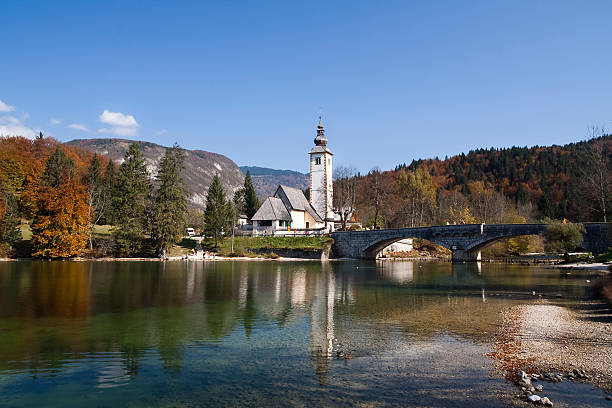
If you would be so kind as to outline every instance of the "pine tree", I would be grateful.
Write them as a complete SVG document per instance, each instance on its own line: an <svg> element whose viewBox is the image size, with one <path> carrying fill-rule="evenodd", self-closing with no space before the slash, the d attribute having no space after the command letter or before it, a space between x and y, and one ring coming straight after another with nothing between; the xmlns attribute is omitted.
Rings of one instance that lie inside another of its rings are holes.
<svg viewBox="0 0 612 408"><path fill-rule="evenodd" d="M153 236L158 253L163 256L170 245L176 244L182 237L185 225L185 217L187 209L187 191L184 186L181 176L181 172L184 166L184 153L177 144L171 148L167 148L165 154L160 163L157 179L159 183L159 188L156 194L153 222Z"/></svg>
<svg viewBox="0 0 612 408"><path fill-rule="evenodd" d="M151 185L145 162L138 143L134 142L130 145L118 172L113 195L113 217L115 224L113 231L118 251L127 256L141 253L144 237L147 231L147 215L148 201L150 197Z"/></svg>
<svg viewBox="0 0 612 408"><path fill-rule="evenodd" d="M249 169L245 175L244 188L244 197L246 214L249 220L254 216L258 209L260 204L254 188Z"/></svg>
<svg viewBox="0 0 612 408"><path fill-rule="evenodd" d="M220 235L224 228L230 224L231 215L229 209L224 190L221 184L218 174L216 174L208 190L206 207L205 212L205 233L213 235L215 242L215 246L217 246Z"/></svg>
<svg viewBox="0 0 612 408"><path fill-rule="evenodd" d="M102 217L99 222L107 224L113 224L113 204L112 200L116 185L117 173L116 167L113 161L109 159L104 175L102 182L102 190L104 195L105 207Z"/></svg>
<svg viewBox="0 0 612 408"><path fill-rule="evenodd" d="M43 174L41 178L41 184L38 192L37 211L32 224L32 232L33 256L49 258L63 258L77 255L85 246L87 239L88 211L85 188L73 180L74 168L74 162L66 156L63 150L58 147L48 160Z"/></svg>

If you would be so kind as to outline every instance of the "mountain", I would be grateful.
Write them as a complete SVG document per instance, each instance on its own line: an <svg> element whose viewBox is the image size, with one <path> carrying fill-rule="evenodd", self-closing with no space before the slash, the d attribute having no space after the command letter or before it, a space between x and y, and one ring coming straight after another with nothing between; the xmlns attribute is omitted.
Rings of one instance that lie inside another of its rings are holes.
<svg viewBox="0 0 612 408"><path fill-rule="evenodd" d="M262 198L273 195L280 184L296 188L303 190L309 187L309 175L290 170L281 170L252 166L241 166L240 169L245 175L247 171L250 171L251 177L258 196Z"/></svg>
<svg viewBox="0 0 612 408"><path fill-rule="evenodd" d="M204 208L206 199L206 195L215 173L219 173L223 185L229 198L233 196L234 192L243 185L244 177L239 167L231 160L225 156L218 154L201 150L185 150L185 168L182 174L188 191L191 195L189 201L193 207ZM119 164L123 161L124 156L132 140L109 138L111 139L77 139L64 144L76 147L107 156ZM147 163L147 167L153 178L157 173L157 167L160 160L165 151L166 147L153 143L139 141L142 151Z"/></svg>

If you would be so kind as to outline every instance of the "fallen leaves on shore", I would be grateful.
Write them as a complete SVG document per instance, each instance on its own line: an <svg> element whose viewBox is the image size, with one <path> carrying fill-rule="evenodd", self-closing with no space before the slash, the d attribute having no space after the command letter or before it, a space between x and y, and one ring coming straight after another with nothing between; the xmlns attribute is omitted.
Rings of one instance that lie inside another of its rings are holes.
<svg viewBox="0 0 612 408"><path fill-rule="evenodd" d="M522 342L519 336L521 325L521 314L519 308L513 308L508 311L503 312L502 324L498 332L495 337L494 348L493 352L485 354L485 356L496 360L496 367L502 371L506 379L514 383L518 382L520 378L519 372L522 370L528 372L534 371L534 359L529 357L525 357L521 355L523 351L522 346Z"/></svg>

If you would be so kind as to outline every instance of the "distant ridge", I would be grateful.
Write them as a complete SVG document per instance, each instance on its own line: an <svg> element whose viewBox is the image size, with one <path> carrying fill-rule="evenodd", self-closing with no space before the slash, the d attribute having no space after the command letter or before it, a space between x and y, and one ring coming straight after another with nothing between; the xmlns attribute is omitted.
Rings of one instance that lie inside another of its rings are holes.
<svg viewBox="0 0 612 408"><path fill-rule="evenodd" d="M273 196L279 184L281 184L303 190L309 187L309 175L295 171L274 169L255 166L241 166L240 169L244 175L249 170L258 196L262 197Z"/></svg>
<svg viewBox="0 0 612 408"><path fill-rule="evenodd" d="M187 188L191 195L189 199L191 206L204 208L208 189L215 174L219 174L227 195L231 198L235 190L243 185L244 177L239 167L231 160L223 155L202 150L185 150L185 168L183 176ZM105 138L107 139L78 139L65 143L66 145L78 147L89 151L107 156L117 163L121 163L129 145L134 141L125 139ZM151 142L139 141L149 172L154 177L157 173L157 167L161 158L165 151L165 147Z"/></svg>

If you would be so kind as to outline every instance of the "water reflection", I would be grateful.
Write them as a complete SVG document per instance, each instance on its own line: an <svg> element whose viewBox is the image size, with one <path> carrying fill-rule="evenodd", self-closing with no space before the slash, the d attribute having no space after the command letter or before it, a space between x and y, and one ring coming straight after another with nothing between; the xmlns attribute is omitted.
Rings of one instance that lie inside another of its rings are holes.
<svg viewBox="0 0 612 408"><path fill-rule="evenodd" d="M470 264L440 264L409 262L359 263L265 262L166 263L144 262L13 262L0 265L0 332L4 335L0 347L0 377L24 373L32 377L66 375L80 368L93 370L95 387L103 388L121 386L142 375L143 366L158 361L168 375L180 375L194 350L220 349L228 359L257 346L259 351L248 352L247 358L256 359L261 350L295 350L295 355L306 354L319 386L326 386L334 358L334 342L352 350L356 359L398 349L398 344L411 354L410 344L440 335L452 335L475 343L488 341L498 322L499 313L507 304L529 296L532 290L561 292L570 297L584 295L585 286L577 280L567 279L554 270L538 270L537 274L523 267ZM265 340L253 340L254 335Z"/></svg>

